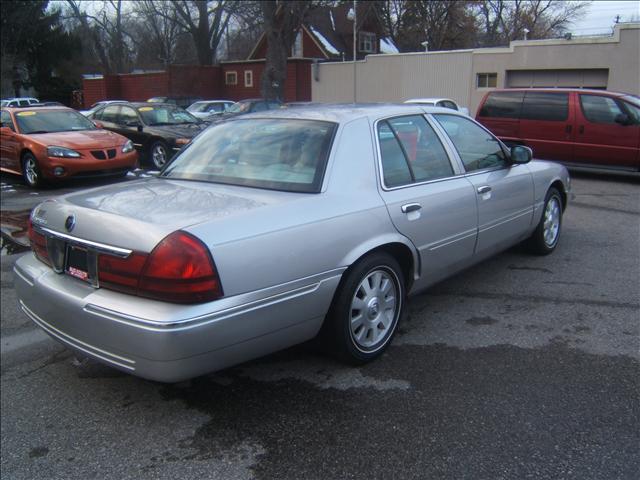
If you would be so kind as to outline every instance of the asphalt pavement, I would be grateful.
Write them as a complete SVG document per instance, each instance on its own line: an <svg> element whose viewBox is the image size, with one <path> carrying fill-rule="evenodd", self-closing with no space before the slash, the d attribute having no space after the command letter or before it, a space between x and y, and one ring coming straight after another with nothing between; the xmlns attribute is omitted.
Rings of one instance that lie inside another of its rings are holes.
<svg viewBox="0 0 640 480"><path fill-rule="evenodd" d="M40 200L105 181L31 192L14 177L1 175L3 240L1 260L1 475L3 479L414 479L639 479L640 463L640 184L633 178L578 174L572 176L575 198L566 213L559 248L550 256L536 258L515 247L454 277L409 300L409 314L383 359L359 368L348 367L302 346L180 384L166 385L135 378L88 360L79 361L67 350L40 332L19 309L13 287L12 265L18 257L27 213Z"/></svg>

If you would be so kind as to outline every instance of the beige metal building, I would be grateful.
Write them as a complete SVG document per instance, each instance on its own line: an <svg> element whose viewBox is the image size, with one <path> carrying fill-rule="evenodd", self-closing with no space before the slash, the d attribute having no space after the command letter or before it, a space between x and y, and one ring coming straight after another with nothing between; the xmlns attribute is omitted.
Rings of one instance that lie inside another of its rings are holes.
<svg viewBox="0 0 640 480"><path fill-rule="evenodd" d="M513 41L508 47L466 50L370 55L355 64L356 102L400 102L410 98L429 97L445 97L455 99L461 106L467 106L473 116L484 94L493 88L524 87L576 87L605 89L640 95L640 23L617 24L611 36ZM352 102L354 98L354 62L319 63L312 79L312 101L317 102Z"/></svg>

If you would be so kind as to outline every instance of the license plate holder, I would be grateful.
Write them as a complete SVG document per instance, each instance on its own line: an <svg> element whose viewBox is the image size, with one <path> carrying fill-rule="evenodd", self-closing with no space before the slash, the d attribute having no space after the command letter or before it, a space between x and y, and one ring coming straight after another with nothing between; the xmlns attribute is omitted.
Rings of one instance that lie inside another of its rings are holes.
<svg viewBox="0 0 640 480"><path fill-rule="evenodd" d="M85 248L79 247L72 245L67 245L65 259L65 272L70 275L81 280L89 283L91 280L89 273L89 269L88 250Z"/></svg>

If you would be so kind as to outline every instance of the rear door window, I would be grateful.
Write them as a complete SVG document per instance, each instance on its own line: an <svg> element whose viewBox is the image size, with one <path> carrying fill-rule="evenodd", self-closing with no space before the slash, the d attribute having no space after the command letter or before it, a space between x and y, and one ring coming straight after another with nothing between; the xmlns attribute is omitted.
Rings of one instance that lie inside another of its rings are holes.
<svg viewBox="0 0 640 480"><path fill-rule="evenodd" d="M442 144L433 129L421 115L399 117L379 122L378 129L384 180L387 187L393 187L415 182L422 182L453 176L453 169L449 158Z"/></svg>
<svg viewBox="0 0 640 480"><path fill-rule="evenodd" d="M495 92L489 94L478 115L482 117L507 118L514 118L516 119L520 117L524 95L524 92Z"/></svg>
<svg viewBox="0 0 640 480"><path fill-rule="evenodd" d="M624 113L614 99L606 96L579 94L580 102L583 114L588 121L594 123L614 124L616 116Z"/></svg>
<svg viewBox="0 0 640 480"><path fill-rule="evenodd" d="M569 93L563 93L531 92L526 92L522 109L521 119L526 120L559 121L566 121L568 117Z"/></svg>
<svg viewBox="0 0 640 480"><path fill-rule="evenodd" d="M99 120L112 123L117 123L120 106L113 105L105 107L102 111L97 113L95 117Z"/></svg>

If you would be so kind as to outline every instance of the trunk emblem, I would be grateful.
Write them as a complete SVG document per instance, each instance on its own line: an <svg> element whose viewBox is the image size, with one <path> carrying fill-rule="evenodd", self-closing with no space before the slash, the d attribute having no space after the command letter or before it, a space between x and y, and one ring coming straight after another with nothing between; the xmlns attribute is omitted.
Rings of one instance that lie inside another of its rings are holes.
<svg viewBox="0 0 640 480"><path fill-rule="evenodd" d="M75 215L70 215L66 218L65 223L65 227L68 232L70 232L74 229L76 222L76 220Z"/></svg>

